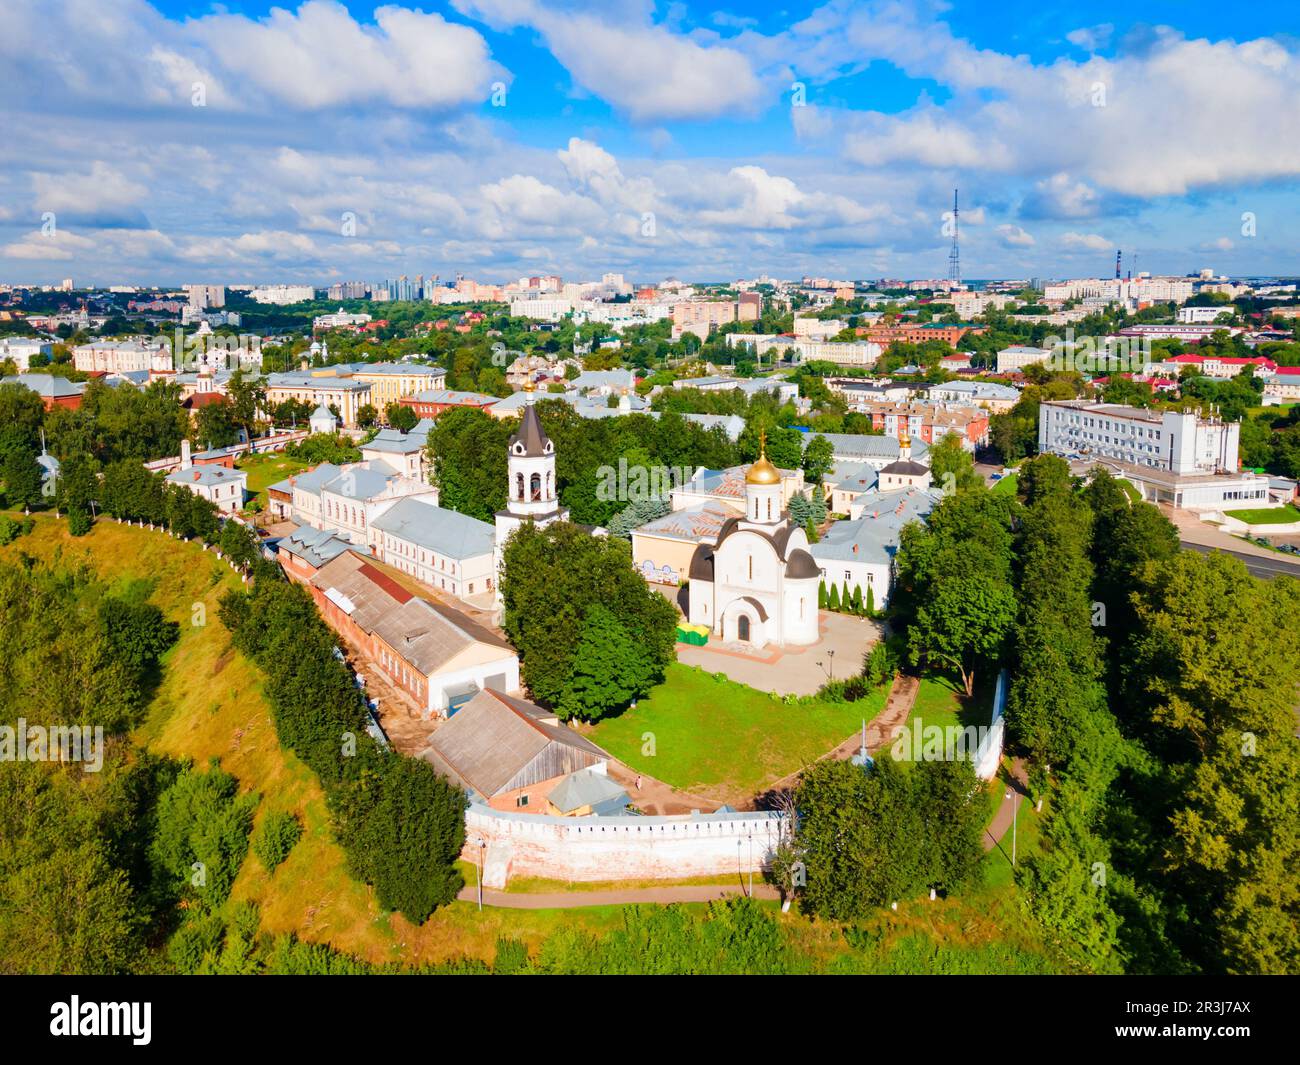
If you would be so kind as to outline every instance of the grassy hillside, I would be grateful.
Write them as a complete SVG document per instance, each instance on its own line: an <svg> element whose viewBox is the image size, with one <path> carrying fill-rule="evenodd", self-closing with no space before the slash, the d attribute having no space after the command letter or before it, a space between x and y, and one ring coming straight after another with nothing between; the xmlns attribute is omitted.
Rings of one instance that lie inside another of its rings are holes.
<svg viewBox="0 0 1300 1065"><path fill-rule="evenodd" d="M135 741L161 753L202 763L213 757L241 781L241 789L260 793L257 824L272 810L295 811L306 832L287 860L270 876L250 852L235 884L230 904L249 898L260 905L263 931L273 934L295 932L302 939L325 943L371 961L438 961L466 954L491 960L500 934L538 943L562 920L598 930L619 922L618 908L580 912L486 910L480 915L472 904L455 903L417 928L400 916L380 913L370 888L349 877L342 850L332 841L323 794L310 769L279 746L262 689L262 672L231 648L229 636L216 614L222 592L239 584L238 577L212 553L157 532L100 520L85 538L69 537L66 522L38 515L34 532L0 549L0 558L22 552L47 561L88 562L105 580L152 586L151 600L182 627L179 640L165 658L163 678Z"/></svg>
<svg viewBox="0 0 1300 1065"><path fill-rule="evenodd" d="M202 763L213 756L240 781L241 789L258 791L257 826L272 810L296 811L306 829L303 838L271 876L251 852L238 875L226 910L245 898L258 902L264 933L293 933L370 961L433 962L467 955L491 961L500 935L525 940L533 949L560 928L583 927L597 934L622 926L622 907L524 911L487 908L480 914L473 904L456 902L416 928L399 915L379 912L370 889L348 876L341 849L332 841L323 793L307 767L279 747L262 690L263 674L231 648L228 634L216 616L219 597L239 580L214 554L161 533L100 520L85 538L69 537L66 522L40 515L33 532L0 549L0 558L25 553L47 561L89 562L104 579L151 589L150 599L181 626L180 638L164 660L164 676L135 740L161 753ZM779 920L800 954L832 971L1036 971L1048 965L1038 933L1020 911L1004 857L989 854L987 884L961 900L901 902L897 913L883 911L852 929L790 913ZM842 723L816 715L818 751L829 745ZM1034 835L1021 829L1021 854ZM474 883L474 871L465 869L467 883ZM715 693L727 689L709 679Z"/></svg>

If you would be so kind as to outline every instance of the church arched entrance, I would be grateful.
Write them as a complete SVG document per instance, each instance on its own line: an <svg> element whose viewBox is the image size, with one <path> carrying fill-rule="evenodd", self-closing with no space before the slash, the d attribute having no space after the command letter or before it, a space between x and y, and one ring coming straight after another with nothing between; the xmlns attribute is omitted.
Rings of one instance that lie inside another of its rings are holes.
<svg viewBox="0 0 1300 1065"><path fill-rule="evenodd" d="M758 649L763 648L768 641L767 623L768 617L767 612L763 604L753 597L741 597L730 602L723 611L721 621L721 635L724 642L747 643Z"/></svg>

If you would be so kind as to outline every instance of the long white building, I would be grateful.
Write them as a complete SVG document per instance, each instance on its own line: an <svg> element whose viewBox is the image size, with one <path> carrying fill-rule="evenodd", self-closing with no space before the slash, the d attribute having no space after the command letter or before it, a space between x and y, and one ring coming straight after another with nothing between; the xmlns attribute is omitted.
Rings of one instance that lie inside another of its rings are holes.
<svg viewBox="0 0 1300 1065"><path fill-rule="evenodd" d="M1268 478L1239 472L1239 423L1203 417L1194 412L1156 411L1136 407L1079 400L1042 402L1040 409L1039 450L1081 462L1108 465L1138 487L1144 499L1185 509L1204 511L1269 507Z"/></svg>

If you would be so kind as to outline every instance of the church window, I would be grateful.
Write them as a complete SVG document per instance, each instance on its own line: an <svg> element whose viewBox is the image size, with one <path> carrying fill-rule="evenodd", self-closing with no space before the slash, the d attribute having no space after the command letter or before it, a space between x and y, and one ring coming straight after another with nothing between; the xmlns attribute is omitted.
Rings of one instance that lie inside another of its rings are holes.
<svg viewBox="0 0 1300 1065"><path fill-rule="evenodd" d="M530 497L532 501L538 501L541 497L541 479L540 474L536 473L531 475L530 484Z"/></svg>
<svg viewBox="0 0 1300 1065"><path fill-rule="evenodd" d="M515 497L517 500L522 501L524 497L524 475L520 473L516 475L516 490Z"/></svg>
<svg viewBox="0 0 1300 1065"><path fill-rule="evenodd" d="M772 517L772 501L770 497L767 500L767 519L770 521Z"/></svg>
<svg viewBox="0 0 1300 1065"><path fill-rule="evenodd" d="M753 579L753 559L751 554L748 558L748 579L751 580Z"/></svg>

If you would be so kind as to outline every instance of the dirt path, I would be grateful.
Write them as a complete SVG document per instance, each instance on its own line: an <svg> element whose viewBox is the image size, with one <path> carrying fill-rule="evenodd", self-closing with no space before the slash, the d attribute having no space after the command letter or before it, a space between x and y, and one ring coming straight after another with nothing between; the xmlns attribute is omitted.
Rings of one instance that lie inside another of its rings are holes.
<svg viewBox="0 0 1300 1065"><path fill-rule="evenodd" d="M615 782L624 787L633 805L647 815L660 816L688 814L693 811L712 812L724 804L721 800L679 790L656 778L640 773L623 763L611 758L608 767L608 774Z"/></svg>

